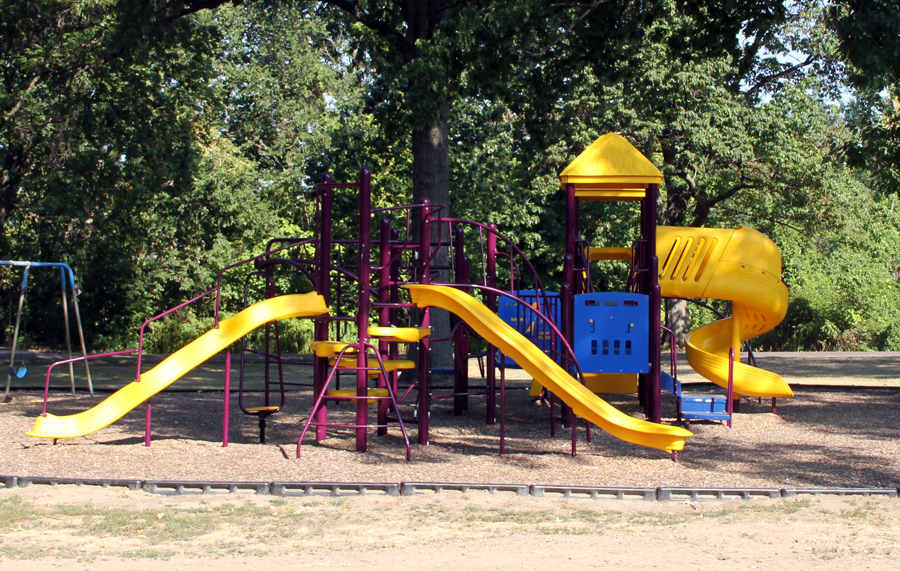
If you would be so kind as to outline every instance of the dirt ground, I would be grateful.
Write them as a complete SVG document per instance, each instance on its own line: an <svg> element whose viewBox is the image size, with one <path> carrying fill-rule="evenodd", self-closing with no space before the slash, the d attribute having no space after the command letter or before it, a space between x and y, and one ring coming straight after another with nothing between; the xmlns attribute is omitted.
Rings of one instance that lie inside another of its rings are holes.
<svg viewBox="0 0 900 571"><path fill-rule="evenodd" d="M900 499L822 496L791 499L712 502L662 502L521 498L476 492L431 494L414 497L299 498L279 499L262 496L162 496L118 490L63 486L51 489L33 486L0 492L0 511L3 515L0 566L3 571L48 568L68 570L167 570L186 567L227 571L255 568L378 569L395 568L488 570L500 567L519 570L568 569L771 569L896 569L900 528Z"/></svg>
<svg viewBox="0 0 900 571"><path fill-rule="evenodd" d="M424 493L420 496L290 497L215 494L167 496L110 488L36 485L0 490L0 569L157 570L189 567L227 571L262 567L379 569L409 565L422 569L619 569L623 568L752 569L896 569L900 549L900 500L879 496L799 496L795 498L688 502L657 502L525 497L481 492ZM315 481L447 481L639 486L897 487L900 483L900 415L900 354L762 354L759 365L783 374L797 392L795 399L779 401L779 416L746 399L731 431L721 424L698 424L680 463L600 434L571 459L565 435L550 440L545 417L524 395L525 380L511 382L509 455L497 455L497 427L485 427L479 403L461 420L437 408L433 446L414 447L412 464L401 459L399 437L373 442L370 454L352 452L352 438L335 435L323 445L304 444L304 461L291 457L305 404L272 422L269 445L256 444L256 423L236 415L231 448L221 448L221 406L214 394L176 393L160 396L152 448L143 448L141 410L91 437L53 445L23 436L40 410L40 396L17 390L0 408L0 474L24 476ZM63 415L97 402L84 394L53 393L50 409ZM202 389L221 378L222 364L214 359L190 381ZM116 381L118 370L93 368L99 386ZM630 414L640 414L628 396L609 400Z"/></svg>

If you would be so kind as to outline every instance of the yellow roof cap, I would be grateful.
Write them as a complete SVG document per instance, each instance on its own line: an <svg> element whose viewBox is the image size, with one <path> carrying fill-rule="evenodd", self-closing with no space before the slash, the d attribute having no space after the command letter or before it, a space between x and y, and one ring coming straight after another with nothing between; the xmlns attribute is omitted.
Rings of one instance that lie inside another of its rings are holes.
<svg viewBox="0 0 900 571"><path fill-rule="evenodd" d="M610 132L600 137L577 157L560 175L561 185L574 184L577 189L645 188L651 184L661 184L664 176L659 169L625 138L620 135Z"/></svg>

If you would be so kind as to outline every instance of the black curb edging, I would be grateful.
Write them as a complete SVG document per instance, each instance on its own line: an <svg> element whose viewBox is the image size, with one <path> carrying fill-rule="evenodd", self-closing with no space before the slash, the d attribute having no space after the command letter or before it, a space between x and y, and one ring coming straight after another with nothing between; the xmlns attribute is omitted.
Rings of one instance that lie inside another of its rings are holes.
<svg viewBox="0 0 900 571"><path fill-rule="evenodd" d="M247 481L219 482L152 480L30 477L0 475L0 490L33 485L56 486L67 485L117 488L163 495L212 494L249 494L288 497L347 497L368 495L399 496L420 496L429 491L436 495L447 491L465 493L472 491L486 491L493 495L502 493L523 497L580 499L602 499L674 502L685 502L796 498L800 496L882 496L894 499L900 497L900 488L762 488L618 487L426 482L376 483L342 482L253 482Z"/></svg>

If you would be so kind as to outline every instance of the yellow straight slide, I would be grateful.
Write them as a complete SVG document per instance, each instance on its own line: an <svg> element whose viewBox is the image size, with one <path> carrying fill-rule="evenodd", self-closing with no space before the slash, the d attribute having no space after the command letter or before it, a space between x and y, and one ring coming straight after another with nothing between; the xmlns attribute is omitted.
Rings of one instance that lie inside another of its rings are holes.
<svg viewBox="0 0 900 571"><path fill-rule="evenodd" d="M456 314L490 343L512 358L537 381L562 399L579 416L600 427L614 436L631 443L671 452L683 450L686 438L693 434L683 428L653 423L628 416L598 397L554 362L536 346L477 300L461 291L445 286L408 285L414 303L419 307L439 307Z"/></svg>
<svg viewBox="0 0 900 571"><path fill-rule="evenodd" d="M326 314L329 310L320 294L312 293L284 295L259 302L220 322L218 328L207 332L168 357L152 369L141 375L140 382L131 382L91 409L69 416L56 416L49 414L37 417L33 430L25 434L29 436L45 438L73 438L83 436L101 429L117 421L130 411L180 378L192 369L254 329L272 321L295 317L309 317Z"/></svg>
<svg viewBox="0 0 900 571"><path fill-rule="evenodd" d="M659 281L663 297L709 298L732 301L732 317L692 330L685 338L687 359L694 370L714 383L728 388L728 351L733 346L739 356L740 343L769 331L784 319L788 305L788 291L781 277L781 255L777 246L767 236L748 228L722 229L672 227L659 226L657 230L657 254L661 268ZM734 394L756 397L791 397L794 393L780 375L736 362L734 368Z"/></svg>

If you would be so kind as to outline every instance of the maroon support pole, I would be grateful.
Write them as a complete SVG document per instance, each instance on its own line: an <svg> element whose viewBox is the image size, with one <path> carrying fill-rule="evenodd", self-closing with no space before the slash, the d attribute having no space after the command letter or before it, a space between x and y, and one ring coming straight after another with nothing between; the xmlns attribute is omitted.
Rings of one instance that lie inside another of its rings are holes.
<svg viewBox="0 0 900 571"><path fill-rule="evenodd" d="M390 295L389 299L392 304L399 304L399 298L400 264L400 256L394 258L392 254L392 260L390 268L390 280L391 284L389 293ZM399 317L399 311L396 305L388 311L390 324L397 324ZM389 359L394 360L399 360L399 345L395 343L390 345ZM399 373L395 370L391 375L391 380L395 395L398 391L398 387ZM399 230L392 227L390 235L391 242L395 243L399 241Z"/></svg>
<svg viewBox="0 0 900 571"><path fill-rule="evenodd" d="M151 444L151 434L152 414L152 410L150 400L147 401L145 416L145 446L150 448Z"/></svg>
<svg viewBox="0 0 900 571"><path fill-rule="evenodd" d="M658 257L656 251L656 229L657 223L656 212L658 185L652 184L647 187L645 199L647 203L647 213L646 217L647 225L646 232L648 264L647 280L651 309L651 320L650 329L651 337L649 346L650 351L651 374L649 379L647 416L650 421L656 423L661 423L661 349L660 345L661 333L661 291L659 283Z"/></svg>
<svg viewBox="0 0 900 571"><path fill-rule="evenodd" d="M461 416L463 411L467 408L467 396L462 393L468 392L468 377L467 373L468 363L468 343L466 327L461 321L456 328L454 342L454 391L453 412L454 416ZM458 284L468 283L468 274L464 248L464 228L460 224L455 229L454 260L454 281Z"/></svg>
<svg viewBox="0 0 900 571"><path fill-rule="evenodd" d="M570 345L574 345L574 295L576 291L574 267L575 253L575 243L577 228L577 216L578 208L574 184L566 184L566 222L564 268L564 282L561 290L560 301L562 305L561 317L562 325L561 330ZM568 427L571 415L569 407L562 402L561 407L561 415L563 419L563 426Z"/></svg>
<svg viewBox="0 0 900 571"><path fill-rule="evenodd" d="M496 421L496 380L497 348L489 343L487 350L487 371L486 388L487 392L486 399L486 421L488 425L494 425ZM490 223L487 239L487 287L496 289L496 259L497 247L496 224ZM489 289L487 295L487 307L494 313L498 313L498 296Z"/></svg>
<svg viewBox="0 0 900 571"><path fill-rule="evenodd" d="M230 384L231 362L231 356L230 351L226 351L225 364L224 396L223 413L223 447L228 447L230 403Z"/></svg>
<svg viewBox="0 0 900 571"><path fill-rule="evenodd" d="M371 244L371 171L367 168L363 168L360 173L359 190L359 215L359 288L357 321L359 346L357 364L359 368L357 372L357 396L356 407L356 450L364 453L367 449L367 430L368 390L368 356L365 346L369 339L368 335L370 302L370 278L371 264L370 260Z"/></svg>
<svg viewBox="0 0 900 571"><path fill-rule="evenodd" d="M386 304L389 302L391 285L390 281L390 266L391 252L390 239L391 233L390 220L386 216L380 220L379 237L379 273L378 300L380 305L379 314L379 326L390 326L390 311ZM385 425L388 411L388 400L378 400L378 425ZM389 344L383 340L379 340L379 351L383 358L388 358ZM392 379L379 377L379 387L386 386ZM379 426L377 432L380 437L387 434L387 426Z"/></svg>
<svg viewBox="0 0 900 571"><path fill-rule="evenodd" d="M430 337L426 337L419 341L418 370L418 399L417 403L418 441L420 445L429 445L430 415ZM430 219L428 212L430 203L429 199L422 199L419 217L419 245L418 249L419 265L419 282L426 285L430 283ZM425 308L420 311L420 323L422 327L430 327L430 308Z"/></svg>
<svg viewBox="0 0 900 571"><path fill-rule="evenodd" d="M330 290L331 234L333 191L332 187L327 185L333 182L331 173L324 173L322 180L322 186L319 191L320 204L319 221L319 239L317 257L317 293L323 296L325 304L330 307ZM324 384L327 380L328 374L328 359L323 357L315 357L314 372L314 394L318 395L325 389ZM315 413L316 419L316 442L321 442L327 438L327 402L324 398ZM329 340L329 320L327 316L321 316L315 320L315 339L320 341Z"/></svg>

